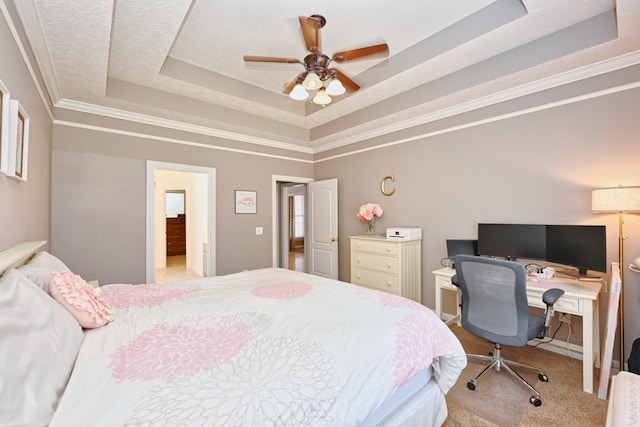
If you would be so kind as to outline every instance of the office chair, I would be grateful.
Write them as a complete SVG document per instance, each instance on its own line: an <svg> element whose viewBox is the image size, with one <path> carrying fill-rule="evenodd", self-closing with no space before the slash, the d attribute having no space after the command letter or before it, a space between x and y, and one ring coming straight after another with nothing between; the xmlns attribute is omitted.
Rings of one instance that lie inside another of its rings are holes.
<svg viewBox="0 0 640 427"><path fill-rule="evenodd" d="M470 390L475 390L477 380L494 366L497 372L502 366L527 386L536 395L530 396L530 402L535 406L541 406L540 394L531 384L512 368L512 366L538 371L538 379L547 383L548 377L538 368L504 359L501 354L502 346L523 347L531 339L544 337L549 327L550 319L553 313L553 305L565 292L560 289L549 289L543 295L543 301L547 307L545 317L530 314L527 300L526 285L526 269L516 262L466 255L455 256L455 266L456 274L452 279L452 283L460 288L462 296L461 324L465 330L495 345L492 353L488 355L466 354L470 358L491 361L474 379L468 381L467 386Z"/></svg>

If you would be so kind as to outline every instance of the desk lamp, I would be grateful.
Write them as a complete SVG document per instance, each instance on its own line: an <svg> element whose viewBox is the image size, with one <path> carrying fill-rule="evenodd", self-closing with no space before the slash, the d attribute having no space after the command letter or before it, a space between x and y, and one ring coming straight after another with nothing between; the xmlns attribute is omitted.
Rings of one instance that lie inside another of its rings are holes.
<svg viewBox="0 0 640 427"><path fill-rule="evenodd" d="M623 230L623 215L626 213L640 213L640 186L625 187L619 186L592 190L592 213L618 213L619 219L618 248L618 261L620 265L624 265L624 241L629 237L624 237ZM624 370L624 299L623 295L624 285L624 269L621 267L620 272L621 279L619 313L619 334L620 356L620 371Z"/></svg>

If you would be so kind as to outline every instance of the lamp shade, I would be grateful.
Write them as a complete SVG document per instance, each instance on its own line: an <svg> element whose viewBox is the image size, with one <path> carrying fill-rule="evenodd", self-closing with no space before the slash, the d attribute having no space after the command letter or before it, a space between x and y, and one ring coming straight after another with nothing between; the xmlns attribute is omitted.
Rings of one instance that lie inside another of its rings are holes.
<svg viewBox="0 0 640 427"><path fill-rule="evenodd" d="M322 89L318 91L318 92L313 99L312 98L313 103L324 106L325 105L329 104L332 100L330 96L328 95L324 89Z"/></svg>
<svg viewBox="0 0 640 427"><path fill-rule="evenodd" d="M640 186L634 186L630 187L615 187L596 189L592 190L592 212L597 213L640 213Z"/></svg>
<svg viewBox="0 0 640 427"><path fill-rule="evenodd" d="M288 96L292 99L297 100L304 100L308 99L309 95L309 94L301 84L296 84L293 89Z"/></svg>
<svg viewBox="0 0 640 427"><path fill-rule="evenodd" d="M320 79L316 73L310 70L302 83L303 87L308 90L316 90L322 87L323 85L322 81Z"/></svg>
<svg viewBox="0 0 640 427"><path fill-rule="evenodd" d="M333 78L330 82L326 89L327 94L330 95L335 96L344 94L346 91L345 87L342 84L337 78Z"/></svg>

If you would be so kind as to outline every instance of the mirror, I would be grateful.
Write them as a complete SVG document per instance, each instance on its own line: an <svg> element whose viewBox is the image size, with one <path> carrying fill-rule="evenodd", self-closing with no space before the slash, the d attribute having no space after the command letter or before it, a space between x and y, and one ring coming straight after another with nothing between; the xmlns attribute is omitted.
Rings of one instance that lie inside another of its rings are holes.
<svg viewBox="0 0 640 427"><path fill-rule="evenodd" d="M165 197L165 214L167 218L174 218L185 214L185 190L167 190Z"/></svg>

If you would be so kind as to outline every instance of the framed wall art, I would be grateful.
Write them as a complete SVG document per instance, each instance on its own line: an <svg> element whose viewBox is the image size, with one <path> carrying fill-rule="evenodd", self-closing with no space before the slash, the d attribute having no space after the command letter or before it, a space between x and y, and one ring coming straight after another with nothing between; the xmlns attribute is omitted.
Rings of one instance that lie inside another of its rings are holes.
<svg viewBox="0 0 640 427"><path fill-rule="evenodd" d="M21 104L16 100L10 100L9 113L9 142L7 175L22 181L27 181L28 159L29 133L29 117Z"/></svg>
<svg viewBox="0 0 640 427"><path fill-rule="evenodd" d="M251 191L235 190L235 214L253 214L257 213L257 191Z"/></svg>
<svg viewBox="0 0 640 427"><path fill-rule="evenodd" d="M9 147L9 119L10 97L10 93L7 87L0 80L0 172L7 174L8 169Z"/></svg>

